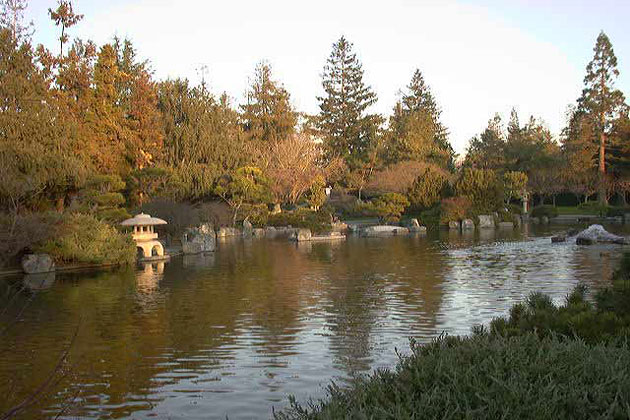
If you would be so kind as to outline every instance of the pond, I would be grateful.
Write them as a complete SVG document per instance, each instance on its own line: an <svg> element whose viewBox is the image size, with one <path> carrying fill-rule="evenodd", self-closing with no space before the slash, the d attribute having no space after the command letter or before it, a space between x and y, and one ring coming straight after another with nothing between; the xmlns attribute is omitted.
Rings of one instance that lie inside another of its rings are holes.
<svg viewBox="0 0 630 420"><path fill-rule="evenodd" d="M19 418L77 418L227 418L268 418L287 405L289 394L304 402L309 397L322 397L331 380L341 383L379 367L394 367L399 353L407 352L410 336L423 343L442 333L468 334L471 327L507 313L509 307L535 290L550 294L558 303L580 281L595 289L606 286L624 247L618 246L579 247L570 243L551 245L549 237L556 228L527 228L522 232L490 232L467 236L442 232L421 236L378 238L349 237L345 242L296 244L280 240L235 240L222 243L215 254L177 257L165 264L151 264L121 271L57 274L54 282L44 284L42 290L17 292L22 282L0 279L0 413L4 412L46 382L46 391ZM67 360L48 381L63 352L69 348Z"/></svg>

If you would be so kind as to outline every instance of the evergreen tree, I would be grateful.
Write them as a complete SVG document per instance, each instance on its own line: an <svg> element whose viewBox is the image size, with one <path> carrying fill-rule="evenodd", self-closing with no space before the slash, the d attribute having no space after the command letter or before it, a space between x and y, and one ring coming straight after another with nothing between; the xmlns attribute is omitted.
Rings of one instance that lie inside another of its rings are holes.
<svg viewBox="0 0 630 420"><path fill-rule="evenodd" d="M362 66L352 49L353 45L342 36L337 42L333 44L333 49L322 74L322 85L326 96L318 97L320 112L318 120L318 127L323 136L329 158L340 157L344 159L351 169L360 167L369 160L376 143L377 129L381 122L381 117L367 114L367 109L377 101L377 97L370 87L364 83Z"/></svg>
<svg viewBox="0 0 630 420"><path fill-rule="evenodd" d="M421 72L417 69L414 73L411 81L402 97L397 103L390 121L387 146L389 162L396 162L404 160L431 161L444 167L453 168L454 151L448 140L448 131L440 120L441 112L429 87L425 82Z"/></svg>
<svg viewBox="0 0 630 420"><path fill-rule="evenodd" d="M578 101L578 115L589 120L593 130L592 137L599 144L598 157L598 169L600 185L599 192L599 200L603 203L607 202L605 189L606 167L606 145L612 130L613 121L618 117L624 106L624 97L621 91L614 88L614 83L619 73L617 66L617 60L610 41L603 31L598 36L594 50L594 56L587 66L584 81L585 86L581 96Z"/></svg>
<svg viewBox="0 0 630 420"><path fill-rule="evenodd" d="M268 142L276 142L286 138L294 133L297 122L297 114L293 109L290 103L290 95L280 84L272 79L272 69L268 63L262 62L256 66L254 78L249 89L246 94L247 103L241 106L244 131L250 139Z"/></svg>

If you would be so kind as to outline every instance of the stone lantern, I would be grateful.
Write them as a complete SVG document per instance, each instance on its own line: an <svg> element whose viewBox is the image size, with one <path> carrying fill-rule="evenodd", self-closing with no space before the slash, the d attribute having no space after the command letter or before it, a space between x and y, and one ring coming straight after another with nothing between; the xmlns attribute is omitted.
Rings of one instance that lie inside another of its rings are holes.
<svg viewBox="0 0 630 420"><path fill-rule="evenodd" d="M158 241L158 234L154 232L154 226L159 225L165 225L168 223L161 219L153 217L147 214L141 213L132 218L125 220L121 223L122 226L133 227L132 237L136 243L140 254L141 253L143 259L160 258L164 258L164 248L160 241Z"/></svg>

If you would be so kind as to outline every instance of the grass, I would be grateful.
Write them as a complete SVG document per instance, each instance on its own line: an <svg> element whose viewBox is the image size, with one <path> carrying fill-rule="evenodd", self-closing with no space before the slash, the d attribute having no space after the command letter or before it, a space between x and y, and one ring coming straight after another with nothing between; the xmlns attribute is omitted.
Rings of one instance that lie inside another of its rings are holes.
<svg viewBox="0 0 630 420"><path fill-rule="evenodd" d="M301 404L291 398L291 406L275 416L279 419L498 419L502 418L535 419L613 419L630 418L630 263L630 255L625 255L613 278L613 286L598 293L593 301L586 299L586 287L579 286L567 296L563 305L555 306L549 297L539 293L532 294L524 303L514 305L508 317L493 320L489 328L475 327L470 337L441 337L424 346L411 343L411 355L402 357L394 370L381 370L353 382L349 388L340 388L334 383L328 387L328 398Z"/></svg>
<svg viewBox="0 0 630 420"><path fill-rule="evenodd" d="M567 207L559 206L555 208L557 208L559 215L588 215L599 216L599 210L595 208L587 208L571 207Z"/></svg>

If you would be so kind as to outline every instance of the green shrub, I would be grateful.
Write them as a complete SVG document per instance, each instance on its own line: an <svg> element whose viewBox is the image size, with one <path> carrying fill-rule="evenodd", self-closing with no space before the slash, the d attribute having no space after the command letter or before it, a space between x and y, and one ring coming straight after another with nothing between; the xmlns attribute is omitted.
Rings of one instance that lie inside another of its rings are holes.
<svg viewBox="0 0 630 420"><path fill-rule="evenodd" d="M73 263L118 264L130 264L135 261L136 247L131 235L119 232L116 228L90 215L72 214L65 217L55 228L54 237L45 242L39 249L39 251L51 254L57 262Z"/></svg>
<svg viewBox="0 0 630 420"><path fill-rule="evenodd" d="M293 399L289 408L275 416L280 419L421 419L453 418L462 419L563 419L627 418L630 401L630 349L626 342L615 346L600 345L590 346L579 340L566 341L553 336L542 339L533 334L514 337L492 337L481 331L469 338L441 337L425 347L412 343L412 354L407 357L402 357L395 370L379 370L369 377L356 379L348 390L333 384L328 389L329 397L323 401L314 401L301 405Z"/></svg>
<svg viewBox="0 0 630 420"><path fill-rule="evenodd" d="M440 226L441 211L440 206L436 206L428 210L421 212L419 218L421 224L429 228L435 228Z"/></svg>
<svg viewBox="0 0 630 420"><path fill-rule="evenodd" d="M332 229L332 217L329 211L322 209L316 211L304 208L299 208L293 211L287 211L269 216L267 223L270 226L290 226L300 228L310 229L312 233L329 233Z"/></svg>
<svg viewBox="0 0 630 420"><path fill-rule="evenodd" d="M408 194L409 200L412 206L417 209L427 209L439 203L442 198L448 193L449 185L448 173L439 168L429 167L423 173L415 179L412 185L409 189Z"/></svg>
<svg viewBox="0 0 630 420"><path fill-rule="evenodd" d="M455 186L455 191L458 196L467 196L471 199L473 210L475 214L489 214L502 206L504 202L504 191L503 184L497 175L493 170L465 168Z"/></svg>
<svg viewBox="0 0 630 420"><path fill-rule="evenodd" d="M609 217L623 217L626 213L630 213L630 207L625 207L621 206L617 207L609 206L606 210L606 216Z"/></svg>
<svg viewBox="0 0 630 420"><path fill-rule="evenodd" d="M366 212L378 217L381 221L386 223L399 221L401 216L405 210L410 204L408 199L404 195L397 193L386 193L366 204L364 206Z"/></svg>
<svg viewBox="0 0 630 420"><path fill-rule="evenodd" d="M551 219L558 216L558 210L555 206L549 205L541 205L533 208L531 212L531 216L540 218L544 216L546 216Z"/></svg>
<svg viewBox="0 0 630 420"><path fill-rule="evenodd" d="M508 207L509 212L515 215L521 215L522 213L522 205L513 204L509 204Z"/></svg>
<svg viewBox="0 0 630 420"><path fill-rule="evenodd" d="M603 205L596 201L591 201L593 202L582 203L578 205L578 209L582 210L590 214L594 213L600 216L604 216L607 214L609 207L605 205Z"/></svg>

